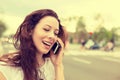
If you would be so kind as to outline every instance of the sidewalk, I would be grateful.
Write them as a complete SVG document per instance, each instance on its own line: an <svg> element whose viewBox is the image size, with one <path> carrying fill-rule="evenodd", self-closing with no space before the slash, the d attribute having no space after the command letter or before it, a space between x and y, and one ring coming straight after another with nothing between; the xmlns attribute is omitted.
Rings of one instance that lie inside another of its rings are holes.
<svg viewBox="0 0 120 80"><path fill-rule="evenodd" d="M115 50L107 52L106 51L98 50L80 50L80 46L76 44L77 45L69 45L69 46L65 51L65 55L85 55L85 56L89 55L96 56L94 55L103 56L110 56L120 58L120 48L115 48Z"/></svg>
<svg viewBox="0 0 120 80"><path fill-rule="evenodd" d="M102 55L106 56L119 57L120 59L120 53L116 52L112 51L114 52L108 52L96 50L88 50L84 51L72 50L67 50L66 52L65 50L65 55L86 55L84 56L90 55L94 56L95 55L104 56Z"/></svg>

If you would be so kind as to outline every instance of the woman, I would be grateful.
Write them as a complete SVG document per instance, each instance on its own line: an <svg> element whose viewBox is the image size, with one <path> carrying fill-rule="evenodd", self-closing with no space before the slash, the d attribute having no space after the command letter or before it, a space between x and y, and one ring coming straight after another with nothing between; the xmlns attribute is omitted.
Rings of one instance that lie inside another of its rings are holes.
<svg viewBox="0 0 120 80"><path fill-rule="evenodd" d="M0 80L64 80L63 63L62 64L63 51L65 47L66 38L66 34L64 29L60 22L60 21L57 15L53 10L47 9L43 9L35 11L28 15L26 17L22 24L20 25L15 35L14 36L14 45L15 47L18 51L14 53L12 53L5 55L0 58ZM60 47L58 51L57 51L55 55L52 49L53 46L57 41L60 45Z"/></svg>

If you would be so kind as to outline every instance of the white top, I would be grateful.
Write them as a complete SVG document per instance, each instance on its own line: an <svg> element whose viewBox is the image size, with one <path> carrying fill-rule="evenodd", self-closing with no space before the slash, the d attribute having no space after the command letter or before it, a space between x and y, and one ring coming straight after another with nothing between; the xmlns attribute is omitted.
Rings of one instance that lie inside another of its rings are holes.
<svg viewBox="0 0 120 80"><path fill-rule="evenodd" d="M23 73L21 69L21 68L16 67L6 66L1 65L1 64L5 64L2 62L0 62L0 72L2 72L2 73L5 77L7 80L23 80L23 76L24 78ZM48 58L45 59L45 64L40 68L38 69L42 72L41 77L45 79L43 80L54 80L55 78L55 73L53 64L52 64L50 59Z"/></svg>

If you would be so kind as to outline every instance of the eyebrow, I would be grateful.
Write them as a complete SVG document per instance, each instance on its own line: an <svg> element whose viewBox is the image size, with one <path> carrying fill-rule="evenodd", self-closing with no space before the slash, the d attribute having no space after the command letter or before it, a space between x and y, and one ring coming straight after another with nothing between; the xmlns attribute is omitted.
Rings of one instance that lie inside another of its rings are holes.
<svg viewBox="0 0 120 80"><path fill-rule="evenodd" d="M51 25L45 24L51 28L53 26L49 26ZM58 31L60 30L56 28L55 30L59 30Z"/></svg>
<svg viewBox="0 0 120 80"><path fill-rule="evenodd" d="M53 26L51 26L47 24L45 24L51 28Z"/></svg>

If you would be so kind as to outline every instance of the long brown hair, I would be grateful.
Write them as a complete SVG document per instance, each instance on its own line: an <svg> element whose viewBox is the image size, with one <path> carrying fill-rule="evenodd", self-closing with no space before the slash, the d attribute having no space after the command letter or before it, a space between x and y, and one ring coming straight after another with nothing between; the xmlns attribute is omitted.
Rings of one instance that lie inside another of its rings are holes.
<svg viewBox="0 0 120 80"><path fill-rule="evenodd" d="M58 20L59 24L59 31L60 29L58 36L59 37L61 38L65 46L66 38L66 33L61 24L59 19L57 15L53 10L47 9L40 9L42 10L37 10L33 12L26 16L26 17L22 23L17 30L16 35L15 33L13 40L14 38L14 44L15 48L19 51L15 53L18 54L12 57L13 58L8 58L8 61L13 65L17 67L21 67L23 71L24 75L24 80L37 80L38 74L36 67L37 62L36 59L36 48L34 44L33 43L31 33L33 29L34 29L36 25L42 18L46 16L50 16L54 17ZM45 57L49 56L47 55L49 54L45 55L43 56Z"/></svg>

